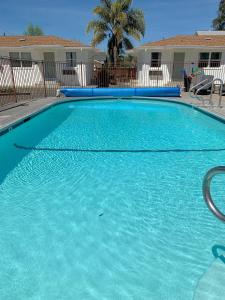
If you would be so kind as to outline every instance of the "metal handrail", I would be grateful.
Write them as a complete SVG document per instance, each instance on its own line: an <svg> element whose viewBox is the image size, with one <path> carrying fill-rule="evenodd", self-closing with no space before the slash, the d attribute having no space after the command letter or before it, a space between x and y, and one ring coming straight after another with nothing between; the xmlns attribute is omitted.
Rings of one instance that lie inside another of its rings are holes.
<svg viewBox="0 0 225 300"><path fill-rule="evenodd" d="M204 80L198 83L192 87L191 88L189 92L190 97L195 98L197 98L192 96L192 91L194 96L195 94L194 93L194 89L196 89L200 84L200 86L207 81L208 81L208 79L204 79Z"/></svg>
<svg viewBox="0 0 225 300"><path fill-rule="evenodd" d="M221 107L222 98L223 94L223 80L221 79L217 79L219 78L215 79L214 78L213 83L217 81L221 82L220 83L220 85L219 96L220 96L219 99L218 107ZM212 100L213 89L211 89L210 100Z"/></svg>
<svg viewBox="0 0 225 300"><path fill-rule="evenodd" d="M211 185L211 182L214 176L225 173L225 166L219 166L214 168L213 168L207 172L207 173L204 178L203 183L202 190L203 188L203 195L206 203L208 207L215 216L222 221L225 222L225 214L222 213L217 207L214 202L212 198L210 189Z"/></svg>
<svg viewBox="0 0 225 300"><path fill-rule="evenodd" d="M203 97L199 97L198 94L201 90L203 90L208 87L213 87L214 83L219 81L220 85L219 96L219 100L218 107L221 107L222 98L223 90L223 83L222 79L218 78L216 78L202 86L203 83L207 81L207 79L204 80L200 82L191 88L189 94L192 98L195 98L199 100L204 102L205 101L210 101L208 102L212 105L213 104L212 99L213 92L213 88L211 88L210 99L204 99ZM197 88L196 92L194 94L194 90L195 88L196 90ZM201 86L200 89L199 87L197 90L198 85L199 86ZM193 95L192 97L192 93L193 91Z"/></svg>
<svg viewBox="0 0 225 300"><path fill-rule="evenodd" d="M216 78L214 79L210 82L204 86L200 88L196 91L196 97L198 97L198 93L203 89L207 87L213 87L215 82L219 82L220 84L219 96L219 100L218 107L221 107L222 98L223 88L223 80L219 78ZM210 99L209 101L212 105L213 101L212 103L213 88L211 88Z"/></svg>

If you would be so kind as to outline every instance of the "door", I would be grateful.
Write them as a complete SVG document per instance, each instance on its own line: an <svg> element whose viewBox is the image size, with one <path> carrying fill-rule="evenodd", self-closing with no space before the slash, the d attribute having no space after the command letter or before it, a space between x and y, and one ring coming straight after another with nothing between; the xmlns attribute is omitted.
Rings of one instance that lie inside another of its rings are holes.
<svg viewBox="0 0 225 300"><path fill-rule="evenodd" d="M48 80L54 80L56 77L56 72L55 57L55 53L53 52L44 52L44 56L45 72L45 78Z"/></svg>
<svg viewBox="0 0 225 300"><path fill-rule="evenodd" d="M174 55L173 67L172 78L173 81L181 81L183 78L184 63L185 59L185 53L181 52L175 52Z"/></svg>

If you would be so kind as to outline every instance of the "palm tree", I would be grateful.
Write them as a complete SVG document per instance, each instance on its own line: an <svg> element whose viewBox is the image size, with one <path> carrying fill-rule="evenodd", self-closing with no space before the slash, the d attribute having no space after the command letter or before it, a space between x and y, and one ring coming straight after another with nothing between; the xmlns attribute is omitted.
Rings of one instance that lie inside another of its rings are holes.
<svg viewBox="0 0 225 300"><path fill-rule="evenodd" d="M218 12L218 16L213 21L213 28L216 30L225 30L225 0L220 0Z"/></svg>
<svg viewBox="0 0 225 300"><path fill-rule="evenodd" d="M120 55L122 54L125 49L133 49L133 44L129 37L131 37L139 41L143 37L145 32L145 28L144 15L141 10L132 8L132 0L100 0L101 3L102 4L94 8L93 12L97 17L97 19L90 21L87 27L87 32L93 31L94 35L92 41L92 46L95 46L107 39L108 41L107 45L109 61L113 64L117 63Z"/></svg>

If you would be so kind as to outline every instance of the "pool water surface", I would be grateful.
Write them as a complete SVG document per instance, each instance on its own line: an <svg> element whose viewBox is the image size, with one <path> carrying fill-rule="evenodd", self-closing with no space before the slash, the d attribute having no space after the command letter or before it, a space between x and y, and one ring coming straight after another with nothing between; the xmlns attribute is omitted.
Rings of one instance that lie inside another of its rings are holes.
<svg viewBox="0 0 225 300"><path fill-rule="evenodd" d="M225 124L187 106L167 102L142 100L91 100L69 102L54 106L6 134L0 137L0 215L0 298L5 300L18 299L86 299L193 299L200 279L216 259L212 254L212 247L216 245L225 245L225 226L209 212L203 199L201 189L203 176L212 167L225 164ZM218 205L223 209L224 178L219 176L214 182L213 194L218 200Z"/></svg>

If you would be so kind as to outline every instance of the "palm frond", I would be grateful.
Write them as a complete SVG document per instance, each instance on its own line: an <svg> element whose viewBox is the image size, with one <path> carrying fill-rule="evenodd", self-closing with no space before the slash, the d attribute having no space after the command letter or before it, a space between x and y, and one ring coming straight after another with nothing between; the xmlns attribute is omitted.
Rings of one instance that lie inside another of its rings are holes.
<svg viewBox="0 0 225 300"><path fill-rule="evenodd" d="M131 9L128 13L128 19L127 28L134 28L140 32L143 37L145 33L145 27L144 14L142 10L136 9ZM126 31L126 28L125 29Z"/></svg>
<svg viewBox="0 0 225 300"><path fill-rule="evenodd" d="M107 9L103 7L99 6L97 6L93 11L93 12L97 17L106 22L110 22L111 20L110 11Z"/></svg>
<svg viewBox="0 0 225 300"><path fill-rule="evenodd" d="M134 48L133 44L132 44L131 40L125 37L123 39L123 45L126 50L129 50Z"/></svg>
<svg viewBox="0 0 225 300"><path fill-rule="evenodd" d="M132 4L133 0L120 0L123 11L128 11L130 8Z"/></svg>
<svg viewBox="0 0 225 300"><path fill-rule="evenodd" d="M225 28L225 0L220 0L218 11L218 13L217 17L213 20L212 25L213 29L216 30L224 30Z"/></svg>
<svg viewBox="0 0 225 300"><path fill-rule="evenodd" d="M112 4L111 0L100 0L100 1L102 4L102 6L107 8L110 9Z"/></svg>
<svg viewBox="0 0 225 300"><path fill-rule="evenodd" d="M101 43L102 42L107 38L107 35L104 33L98 33L96 34L95 34L93 39L92 40L91 45L94 47Z"/></svg>
<svg viewBox="0 0 225 300"><path fill-rule="evenodd" d="M91 30L92 31L95 33L100 32L98 31L102 32L105 32L109 30L109 28L107 24L107 23L104 22L99 20L92 20L94 21L90 21L87 26L86 31L88 34Z"/></svg>

